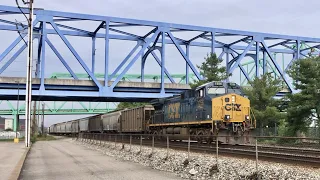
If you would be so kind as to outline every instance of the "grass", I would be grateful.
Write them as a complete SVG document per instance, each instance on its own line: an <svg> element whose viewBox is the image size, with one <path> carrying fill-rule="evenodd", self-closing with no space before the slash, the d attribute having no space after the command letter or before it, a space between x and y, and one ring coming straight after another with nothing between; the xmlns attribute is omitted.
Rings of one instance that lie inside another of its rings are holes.
<svg viewBox="0 0 320 180"><path fill-rule="evenodd" d="M57 139L53 136L49 135L44 135L46 136L39 136L37 137L37 141L48 141L55 140Z"/></svg>
<svg viewBox="0 0 320 180"><path fill-rule="evenodd" d="M38 141L48 141L55 140L57 139L53 136L49 135L39 135L31 137L31 142L34 143Z"/></svg>
<svg viewBox="0 0 320 180"><path fill-rule="evenodd" d="M14 139L0 139L0 142L11 142L12 141L13 143ZM19 140L20 141L24 141L24 137L20 137Z"/></svg>

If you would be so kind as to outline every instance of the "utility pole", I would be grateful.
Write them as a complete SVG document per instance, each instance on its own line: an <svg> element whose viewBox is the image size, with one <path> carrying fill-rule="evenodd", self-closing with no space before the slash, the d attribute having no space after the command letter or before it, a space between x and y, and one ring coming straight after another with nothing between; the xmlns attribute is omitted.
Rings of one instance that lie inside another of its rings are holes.
<svg viewBox="0 0 320 180"><path fill-rule="evenodd" d="M41 105L40 107L41 101L38 101L38 110L37 119L36 124L37 122L37 126L38 128L41 123L39 122L41 122L40 119L40 109Z"/></svg>
<svg viewBox="0 0 320 180"><path fill-rule="evenodd" d="M44 111L45 105L46 104L42 103L42 118L41 129L42 137L44 134Z"/></svg>
<svg viewBox="0 0 320 180"><path fill-rule="evenodd" d="M26 85L26 91L25 104L26 102L25 116L26 120L25 121L25 145L26 147L30 147L30 134L31 114L31 109L32 85L32 69L33 49L33 1L35 0L30 0L29 3L29 11L28 30L28 47L27 66Z"/></svg>
<svg viewBox="0 0 320 180"><path fill-rule="evenodd" d="M16 125L15 129L16 133L15 138L19 138L17 137L17 133L19 129L19 95L20 91L19 93L20 89L20 83L21 82L17 81L18 85L18 90L17 105L17 110L16 119L16 123L15 127Z"/></svg>

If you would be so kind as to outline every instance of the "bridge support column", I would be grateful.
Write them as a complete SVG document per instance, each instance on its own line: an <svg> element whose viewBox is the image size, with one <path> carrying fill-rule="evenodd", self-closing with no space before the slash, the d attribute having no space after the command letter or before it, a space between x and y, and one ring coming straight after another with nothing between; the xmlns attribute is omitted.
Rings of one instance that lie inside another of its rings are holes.
<svg viewBox="0 0 320 180"><path fill-rule="evenodd" d="M258 77L259 77L260 73L259 72L260 65L259 60L259 52L260 48L259 43L261 42L257 41L256 42L256 50L255 65L256 71L255 72L255 76Z"/></svg>
<svg viewBox="0 0 320 180"><path fill-rule="evenodd" d="M95 47L96 41L96 37L92 37L92 70L91 68L93 75L95 71L95 54L96 48Z"/></svg>
<svg viewBox="0 0 320 180"><path fill-rule="evenodd" d="M99 95L100 97L104 97L109 96L107 95L111 92L109 87L101 87L99 90Z"/></svg>
<svg viewBox="0 0 320 180"><path fill-rule="evenodd" d="M230 62L229 57L229 52L228 48L225 52L227 53L225 53L226 55L226 68L227 74L230 74L229 68L230 70L229 65L229 60ZM229 82L229 75L226 79L226 82Z"/></svg>
<svg viewBox="0 0 320 180"><path fill-rule="evenodd" d="M267 52L263 51L263 74L264 76L267 72L267 66L266 68L267 64L266 61L267 61L266 57L266 53Z"/></svg>
<svg viewBox="0 0 320 180"><path fill-rule="evenodd" d="M185 81L187 85L189 82L189 66L187 62L186 63L186 72ZM189 59L190 57L189 56L189 52L190 46L188 45L186 45L186 55Z"/></svg>
<svg viewBox="0 0 320 180"><path fill-rule="evenodd" d="M162 35L162 40L161 55L161 92L159 93L163 94L165 93L164 84L164 77L165 61L165 33L163 30Z"/></svg>
<svg viewBox="0 0 320 180"><path fill-rule="evenodd" d="M14 111L13 118L13 131L16 132L18 131L19 117L19 113L18 115L17 111Z"/></svg>
<svg viewBox="0 0 320 180"><path fill-rule="evenodd" d="M41 34L38 39L37 37L38 43L38 52L37 56L36 69L35 76L38 78L40 74L40 62L41 58L42 44L42 40L43 36ZM41 22L40 25L41 29L43 25L43 22Z"/></svg>
<svg viewBox="0 0 320 180"><path fill-rule="evenodd" d="M296 54L296 59L300 59L300 47L301 41L298 39L296 42L297 50L296 49L297 56Z"/></svg>
<svg viewBox="0 0 320 180"><path fill-rule="evenodd" d="M145 65L144 52L141 54L141 82L144 82L144 73ZM143 48L143 45L141 45L141 48Z"/></svg>
<svg viewBox="0 0 320 180"><path fill-rule="evenodd" d="M215 52L215 33L213 30L211 33L211 53L214 54Z"/></svg>
<svg viewBox="0 0 320 180"><path fill-rule="evenodd" d="M110 37L109 31L109 27L110 21L108 18L105 22L105 61L104 78L104 88L108 88L109 76L108 74L109 70L108 72L109 66L109 38L110 40L109 35Z"/></svg>

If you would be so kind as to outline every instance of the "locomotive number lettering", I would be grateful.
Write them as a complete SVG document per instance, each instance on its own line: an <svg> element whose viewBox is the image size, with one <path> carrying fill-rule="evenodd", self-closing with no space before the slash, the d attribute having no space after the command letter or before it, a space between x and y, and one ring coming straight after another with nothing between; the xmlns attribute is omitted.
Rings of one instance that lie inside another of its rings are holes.
<svg viewBox="0 0 320 180"><path fill-rule="evenodd" d="M240 109L241 105L242 104L226 104L224 108L225 108L226 111L234 110L235 111L241 111L241 107Z"/></svg>
<svg viewBox="0 0 320 180"><path fill-rule="evenodd" d="M168 107L168 117L169 119L173 119L180 118L179 110L180 108L180 103L172 103L174 104L169 104Z"/></svg>

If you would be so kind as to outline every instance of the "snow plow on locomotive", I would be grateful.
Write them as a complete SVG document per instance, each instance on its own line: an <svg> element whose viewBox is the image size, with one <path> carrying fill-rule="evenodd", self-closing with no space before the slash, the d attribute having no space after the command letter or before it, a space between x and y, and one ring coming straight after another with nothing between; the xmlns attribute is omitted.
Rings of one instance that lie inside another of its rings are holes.
<svg viewBox="0 0 320 180"><path fill-rule="evenodd" d="M236 83L215 82L211 82L190 90L186 91L180 95L168 98L154 100L148 105L127 109L120 110L101 115L98 115L73 121L72 129L68 131L68 127L59 129L66 129L66 132L90 132L113 133L129 134L133 133L142 134L169 135L175 139L183 140L191 136L193 140L200 142L205 141L215 141L215 136L219 136L218 142L233 144L244 144L250 142L249 136L255 128L255 121L251 114L249 99L245 97L240 87ZM55 130L56 125L52 125L51 129ZM59 127L64 123L58 123ZM74 126L78 123L78 127Z"/></svg>

